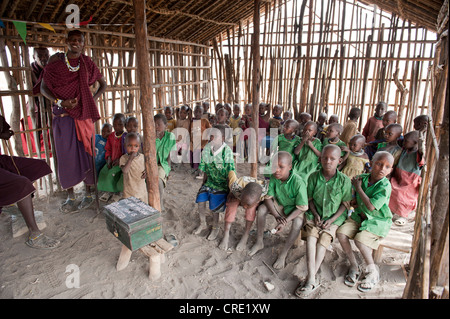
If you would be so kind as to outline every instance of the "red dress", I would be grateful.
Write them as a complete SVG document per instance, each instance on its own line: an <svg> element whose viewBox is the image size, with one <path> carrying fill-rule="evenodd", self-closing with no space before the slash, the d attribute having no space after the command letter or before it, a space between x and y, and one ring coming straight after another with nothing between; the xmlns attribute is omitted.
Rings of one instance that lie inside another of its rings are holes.
<svg viewBox="0 0 450 319"><path fill-rule="evenodd" d="M402 217L408 217L409 213L416 209L417 201L421 179L421 170L424 164L424 159L417 151L413 152L408 152L404 149L401 154L393 175L391 179L391 185L392 189L389 206L392 212Z"/></svg>

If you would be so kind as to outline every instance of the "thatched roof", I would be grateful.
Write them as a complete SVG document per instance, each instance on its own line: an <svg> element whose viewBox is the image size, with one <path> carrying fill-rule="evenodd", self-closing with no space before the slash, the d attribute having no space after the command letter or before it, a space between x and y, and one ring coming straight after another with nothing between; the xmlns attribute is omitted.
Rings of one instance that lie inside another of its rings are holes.
<svg viewBox="0 0 450 319"><path fill-rule="evenodd" d="M232 26L238 26L240 21L252 17L254 0L153 0L147 2L147 18L149 35L159 37L201 43L206 43ZM25 21L49 23L64 23L68 15L65 11L67 5L72 4L78 5L80 9L80 21L87 21L92 17L92 24L101 25L103 30L118 32L133 32L134 16L133 4L132 0L95 0L91 1L79 0L3 0L0 9L0 17ZM436 31L436 21L444 0L358 0L367 4L376 4L379 8L396 14L403 19L408 19L413 23L431 30ZM265 3L274 3L276 0L263 0L262 9Z"/></svg>
<svg viewBox="0 0 450 319"><path fill-rule="evenodd" d="M437 25L438 15L444 3L444 0L358 0L359 2L367 4L375 4L381 9L397 15L404 20L409 20L416 25L421 26L433 31L437 32Z"/></svg>

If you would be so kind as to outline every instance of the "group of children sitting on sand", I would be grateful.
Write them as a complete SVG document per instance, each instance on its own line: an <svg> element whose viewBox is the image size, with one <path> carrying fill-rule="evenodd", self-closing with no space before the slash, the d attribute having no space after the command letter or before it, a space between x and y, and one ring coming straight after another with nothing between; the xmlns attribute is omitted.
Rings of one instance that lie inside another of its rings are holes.
<svg viewBox="0 0 450 319"><path fill-rule="evenodd" d="M250 257L264 248L266 217L270 215L275 218L277 226L269 232L274 235L290 224L290 231L273 267L277 269L284 269L288 252L299 236L306 242L308 276L297 288L294 293L303 299L308 296L320 285L316 281L316 274L331 243L337 238L350 263L350 267L344 281L347 286L357 286L360 291L369 291L379 282L379 272L371 253L378 248L381 239L387 235L393 222L403 226L410 212L415 210L420 181L420 171L423 165L424 135L428 122L426 114L414 118L414 130L404 135L395 112L386 110L388 105L381 101L360 134L357 129L361 110L353 107L344 126L339 124L337 115L320 114L315 122L309 113L301 113L297 121L287 112L279 105L273 107L272 118L265 117L269 106L263 103L260 107L260 121L268 133L259 139L259 145L267 148L270 159L264 168L264 177L237 176L233 149L239 140L245 138L245 128L251 127L252 105L246 104L242 117L240 105L217 105L214 116L208 112L208 104L197 105L192 112L188 105L178 108L166 107L163 114L155 114L156 147L161 205L163 211L163 194L171 168L171 154L188 157L196 176L202 183L196 197L200 223L193 233L198 234L209 228L206 221L208 213L212 213L212 226L206 239L215 240L219 233L219 213L225 212L224 235L219 245L220 249L228 249L231 226L235 220L239 205L245 212L245 231L236 248L241 251L245 250L253 222L257 222L256 241L249 251ZM125 118L124 114L115 114L112 125L104 124L101 136L97 136L98 189L105 192L101 199L136 197L147 203L144 158L142 151L142 138L138 132L138 120L134 117ZM363 257L366 267L362 269L355 257L349 240L353 240ZM202 139L203 133L209 129L210 139ZM280 134L274 136L268 132L276 128Z"/></svg>

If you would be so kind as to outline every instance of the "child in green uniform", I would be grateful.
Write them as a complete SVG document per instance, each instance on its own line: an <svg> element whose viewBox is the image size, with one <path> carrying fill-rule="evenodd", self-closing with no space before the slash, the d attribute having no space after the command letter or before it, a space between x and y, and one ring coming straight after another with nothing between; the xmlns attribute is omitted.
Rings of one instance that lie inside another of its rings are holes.
<svg viewBox="0 0 450 319"><path fill-rule="evenodd" d="M340 141L340 136L343 130L343 126L341 124L337 123L333 123L328 126L327 130L326 137L323 142L323 147L330 144L336 145L341 148L341 157L344 157L348 152L343 150L344 148L348 150L347 145L346 143L341 140Z"/></svg>
<svg viewBox="0 0 450 319"><path fill-rule="evenodd" d="M306 183L304 179L292 171L292 156L287 152L281 151L276 154L273 161L275 167L274 172L270 179L268 192L263 204L258 207L257 214L257 238L256 242L249 252L251 257L264 247L263 240L266 218L268 215L272 215L278 223L276 227L272 230L272 234L280 231L292 221L291 229L287 239L277 259L273 265L274 269L282 269L285 265L287 253L299 235L303 222L303 215L308 207L308 203L306 187Z"/></svg>
<svg viewBox="0 0 450 319"><path fill-rule="evenodd" d="M393 167L394 159L392 155L387 152L381 151L376 153L372 159L371 163L372 168L370 173L357 176L352 179L352 184L356 192L355 198L352 202L352 206L356 208L351 215L337 231L337 236L342 247L349 260L351 265L348 273L345 277L344 283L348 286L352 287L356 284L360 274L360 270L351 246L350 239L354 239L355 244L361 253L366 263L365 277L358 286L358 290L365 292L371 290L379 282L379 271L375 264L372 256L373 250L378 249L380 239L388 234L392 224L392 214L389 208L389 204L391 192L391 185L386 176L390 174Z"/></svg>
<svg viewBox="0 0 450 319"><path fill-rule="evenodd" d="M155 114L154 119L156 134L155 145L156 143L156 153L158 168L159 183L160 201L161 211L164 211L163 200L164 189L171 169L170 158L170 153L173 152L176 154L176 140L175 135L167 130L167 119L165 115L161 114Z"/></svg>
<svg viewBox="0 0 450 319"><path fill-rule="evenodd" d="M228 183L227 179L230 171L235 171L235 167L233 153L230 147L225 143L226 125L214 125L211 131L211 139L209 143L205 145L202 154L199 170L204 171L203 179L203 183L197 195L196 202L198 206L200 221L200 225L193 233L197 235L207 227L206 220L206 202L209 202L209 208L213 214L213 224L212 229L207 239L214 240L218 234L219 213L224 211L228 193Z"/></svg>
<svg viewBox="0 0 450 319"><path fill-rule="evenodd" d="M302 229L301 234L302 239L307 241L306 251L308 274L305 282L296 289L295 293L298 297L302 298L306 297L316 289L319 285L316 284L315 276L325 256L326 251L335 238L336 231L341 224L345 221L347 215L346 212L352 199L351 184L351 180L344 174L337 170L338 165L343 161L340 156L341 150L337 145L328 145L323 148L321 156L321 169L314 172L309 176L307 184L307 189L309 204L309 209L305 214L306 218L306 222Z"/></svg>
<svg viewBox="0 0 450 319"><path fill-rule="evenodd" d="M321 154L321 151L323 147L321 141L317 138L315 136L317 132L317 123L311 121L307 122L303 130L300 142L294 149L294 160L293 171L306 180L311 173L315 171L319 168L319 162L318 160Z"/></svg>
<svg viewBox="0 0 450 319"><path fill-rule="evenodd" d="M395 124L389 124L385 129L385 142L379 143L377 148L377 152L380 151L384 151L388 152L393 155L394 159L394 166L396 166L400 157L402 151L402 147L398 143L399 140L402 134L402 126L399 124L393 123Z"/></svg>
<svg viewBox="0 0 450 319"><path fill-rule="evenodd" d="M283 127L283 133L277 136L271 146L271 154L281 151L285 151L291 154L292 157L294 157L294 150L296 146L300 143L300 137L295 134L299 124L296 120L291 119L286 121ZM266 178L270 178L272 171L272 162L270 161L264 168L264 175Z"/></svg>

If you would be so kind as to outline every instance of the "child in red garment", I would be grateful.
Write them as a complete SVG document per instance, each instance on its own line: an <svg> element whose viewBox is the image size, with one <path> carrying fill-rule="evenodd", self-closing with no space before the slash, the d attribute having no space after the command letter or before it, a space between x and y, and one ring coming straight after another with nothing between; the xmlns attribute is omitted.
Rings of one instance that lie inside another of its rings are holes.
<svg viewBox="0 0 450 319"><path fill-rule="evenodd" d="M384 102L379 102L376 107L374 116L370 117L365 126L362 132L362 135L366 137L366 143L369 143L374 140L377 133L380 128L383 128L383 120L384 112L385 114L387 108L387 104Z"/></svg>
<svg viewBox="0 0 450 319"><path fill-rule="evenodd" d="M107 202L113 195L112 193L116 193L115 200L120 199L119 192L123 191L123 178L121 169L119 163L120 158L123 154L122 139L122 135L124 134L125 120L125 116L121 113L116 113L113 118L113 124L114 132L109 135L105 147L105 154L106 164L99 173L98 186L98 190L106 192L99 199Z"/></svg>
<svg viewBox="0 0 450 319"><path fill-rule="evenodd" d="M419 131L411 131L404 136L403 148L397 165L392 175L391 180L392 191L389 206L393 214L393 220L396 225L401 226L405 224L410 213L416 209L417 201L421 180L421 171L425 163L423 158L424 142L419 133Z"/></svg>

